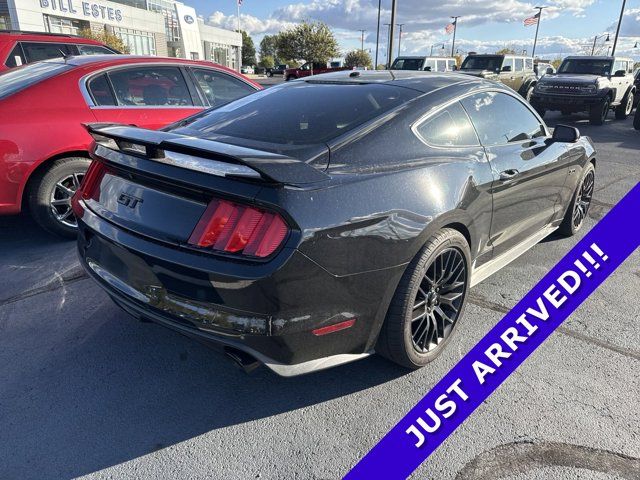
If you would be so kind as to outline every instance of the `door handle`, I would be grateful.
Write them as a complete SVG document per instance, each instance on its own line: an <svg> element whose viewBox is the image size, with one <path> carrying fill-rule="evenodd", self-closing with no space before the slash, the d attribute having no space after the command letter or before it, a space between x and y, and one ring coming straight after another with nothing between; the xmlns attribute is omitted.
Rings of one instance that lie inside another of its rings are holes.
<svg viewBox="0 0 640 480"><path fill-rule="evenodd" d="M504 171L500 173L499 178L504 181L511 180L518 176L520 172L516 169L510 169Z"/></svg>

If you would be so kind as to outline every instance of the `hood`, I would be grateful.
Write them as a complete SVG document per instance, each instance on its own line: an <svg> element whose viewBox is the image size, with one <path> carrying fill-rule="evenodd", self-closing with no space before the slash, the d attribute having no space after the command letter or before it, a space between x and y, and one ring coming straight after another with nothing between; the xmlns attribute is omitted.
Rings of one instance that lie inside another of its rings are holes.
<svg viewBox="0 0 640 480"><path fill-rule="evenodd" d="M540 81L541 83L553 85L556 84L564 84L562 85L571 84L595 84L600 77L598 75L578 74L546 74Z"/></svg>

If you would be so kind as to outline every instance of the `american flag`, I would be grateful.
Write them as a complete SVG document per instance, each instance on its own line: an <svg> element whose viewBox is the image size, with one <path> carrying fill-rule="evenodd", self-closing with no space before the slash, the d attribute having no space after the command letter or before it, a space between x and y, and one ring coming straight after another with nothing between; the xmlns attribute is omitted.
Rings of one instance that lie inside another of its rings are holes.
<svg viewBox="0 0 640 480"><path fill-rule="evenodd" d="M523 23L524 23L524 26L530 26L535 25L539 22L540 16L540 12L538 12L538 13L531 17L526 18Z"/></svg>
<svg viewBox="0 0 640 480"><path fill-rule="evenodd" d="M455 26L457 21L454 21L446 26L445 29L446 34L451 34L454 32Z"/></svg>

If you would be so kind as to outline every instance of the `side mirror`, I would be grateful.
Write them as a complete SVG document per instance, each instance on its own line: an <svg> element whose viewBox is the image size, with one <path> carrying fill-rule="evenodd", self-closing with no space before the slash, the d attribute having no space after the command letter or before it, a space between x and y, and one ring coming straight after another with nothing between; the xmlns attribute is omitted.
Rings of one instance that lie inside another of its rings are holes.
<svg viewBox="0 0 640 480"><path fill-rule="evenodd" d="M512 70L512 66L508 65L507 66L503 66L501 71L504 72L511 72Z"/></svg>
<svg viewBox="0 0 640 480"><path fill-rule="evenodd" d="M626 71L624 70L619 70L615 72L614 76L617 77L624 77L626 75Z"/></svg>
<svg viewBox="0 0 640 480"><path fill-rule="evenodd" d="M422 70L426 71L430 71L428 72L432 71L432 67L431 66L427 66Z"/></svg>
<svg viewBox="0 0 640 480"><path fill-rule="evenodd" d="M549 67L546 70L546 74L553 74L554 72L553 68Z"/></svg>
<svg viewBox="0 0 640 480"><path fill-rule="evenodd" d="M560 124L555 127L553 132L552 139L553 142L574 143L580 138L580 133L578 129L574 127L566 125Z"/></svg>

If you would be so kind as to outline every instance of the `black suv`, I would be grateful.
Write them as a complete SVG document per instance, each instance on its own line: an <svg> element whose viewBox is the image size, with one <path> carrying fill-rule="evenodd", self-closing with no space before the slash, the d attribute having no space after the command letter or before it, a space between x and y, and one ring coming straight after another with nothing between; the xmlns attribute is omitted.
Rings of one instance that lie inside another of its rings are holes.
<svg viewBox="0 0 640 480"><path fill-rule="evenodd" d="M602 126L611 108L615 110L616 119L624 119L632 112L636 88L634 84L633 67L633 59L607 56L571 56L564 59L556 74L548 74L540 79L534 91L531 102L541 116L548 110L558 110L565 114L585 111L589 113L590 123Z"/></svg>
<svg viewBox="0 0 640 480"><path fill-rule="evenodd" d="M267 68L266 70L266 74L268 77L272 77L275 75L284 75L285 71L288 67L289 66L285 64L281 64L275 66L271 68Z"/></svg>
<svg viewBox="0 0 640 480"><path fill-rule="evenodd" d="M501 82L516 91L522 96L529 101L534 88L538 80L537 76L534 70L534 65L533 58L524 56L513 55L489 54L470 54L465 58L460 67L459 72Z"/></svg>

